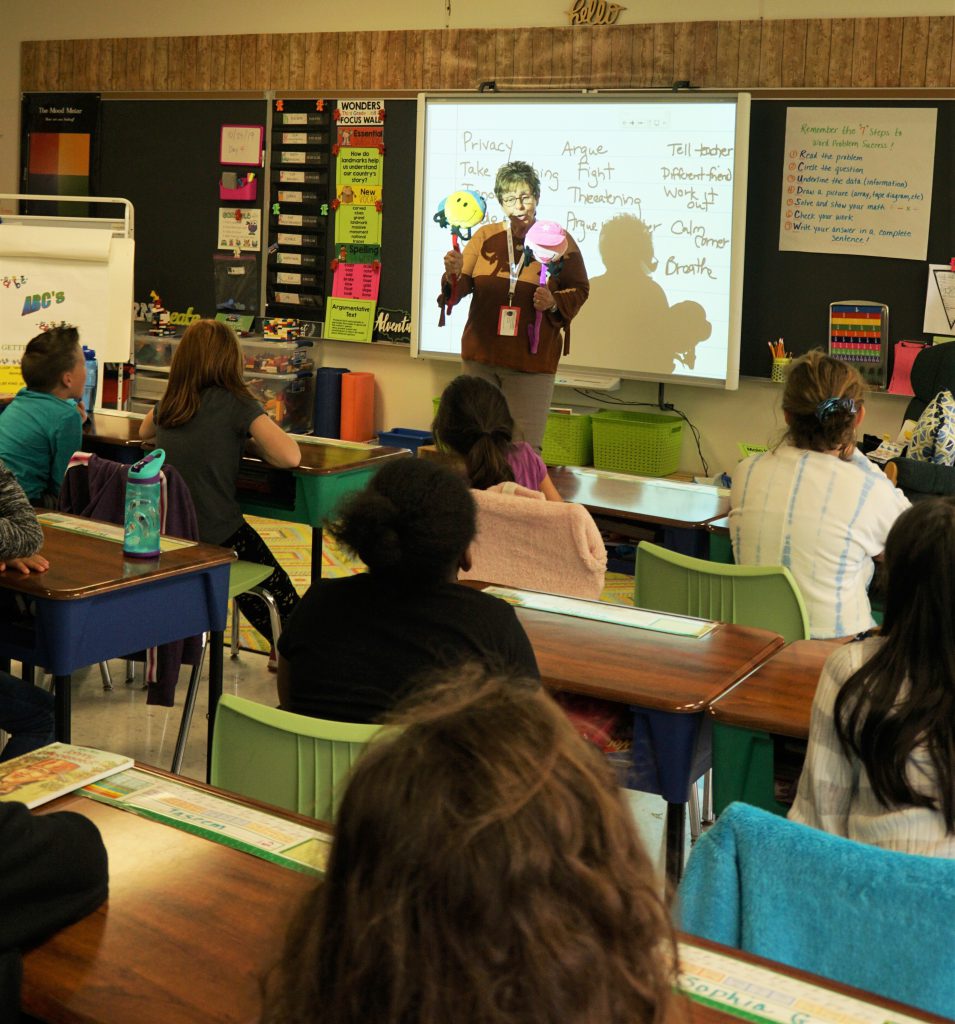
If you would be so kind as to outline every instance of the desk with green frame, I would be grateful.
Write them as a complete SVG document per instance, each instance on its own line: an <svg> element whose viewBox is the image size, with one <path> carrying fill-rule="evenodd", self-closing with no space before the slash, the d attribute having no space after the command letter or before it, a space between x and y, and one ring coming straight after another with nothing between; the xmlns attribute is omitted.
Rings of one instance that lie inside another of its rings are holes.
<svg viewBox="0 0 955 1024"><path fill-rule="evenodd" d="M243 457L237 487L243 513L289 522L304 524L312 528L311 576L313 581L322 577L322 525L344 497L364 488L377 469L388 459L412 455L404 449L296 435L302 455L301 464L294 470L278 469L251 455ZM127 413L99 412L95 416L95 432L84 435L84 448L117 461L132 463L140 457L142 449L139 433L140 416Z"/></svg>

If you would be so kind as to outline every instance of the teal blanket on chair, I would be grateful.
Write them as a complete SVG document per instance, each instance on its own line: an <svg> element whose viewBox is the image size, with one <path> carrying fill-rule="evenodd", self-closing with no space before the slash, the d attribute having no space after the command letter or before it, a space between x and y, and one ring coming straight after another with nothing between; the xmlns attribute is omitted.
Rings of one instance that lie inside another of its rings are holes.
<svg viewBox="0 0 955 1024"><path fill-rule="evenodd" d="M733 803L695 846L679 891L678 925L682 930L949 1017L955 1016L955 861L888 851L825 833L741 803Z"/></svg>

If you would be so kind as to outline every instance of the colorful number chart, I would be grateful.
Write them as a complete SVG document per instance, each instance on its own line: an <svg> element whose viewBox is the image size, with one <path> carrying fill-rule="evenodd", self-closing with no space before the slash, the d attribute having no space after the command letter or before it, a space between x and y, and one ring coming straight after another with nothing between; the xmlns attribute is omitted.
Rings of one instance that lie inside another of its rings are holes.
<svg viewBox="0 0 955 1024"><path fill-rule="evenodd" d="M882 389L886 388L887 372L888 325L889 310L886 304L862 300L844 300L830 304L829 329L829 354L853 365L859 370L868 385Z"/></svg>

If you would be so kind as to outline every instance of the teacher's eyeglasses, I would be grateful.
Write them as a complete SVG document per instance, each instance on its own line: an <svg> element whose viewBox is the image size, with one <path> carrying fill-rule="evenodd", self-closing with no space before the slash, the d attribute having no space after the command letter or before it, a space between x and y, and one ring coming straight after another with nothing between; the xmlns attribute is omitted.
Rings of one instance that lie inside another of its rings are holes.
<svg viewBox="0 0 955 1024"><path fill-rule="evenodd" d="M536 197L530 194L522 194L517 196L503 196L501 200L501 205L506 208L513 208L519 206L527 206L536 201Z"/></svg>

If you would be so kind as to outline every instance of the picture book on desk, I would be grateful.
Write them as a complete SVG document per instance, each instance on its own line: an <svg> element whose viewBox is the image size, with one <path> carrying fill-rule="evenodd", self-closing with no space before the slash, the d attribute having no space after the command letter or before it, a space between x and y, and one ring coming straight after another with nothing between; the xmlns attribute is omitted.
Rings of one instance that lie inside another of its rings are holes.
<svg viewBox="0 0 955 1024"><path fill-rule="evenodd" d="M36 807L132 766L133 759L124 755L62 743L53 743L0 764L0 800L24 802L29 809Z"/></svg>

